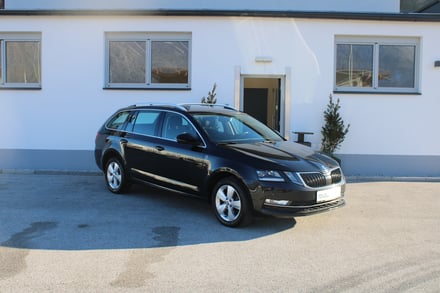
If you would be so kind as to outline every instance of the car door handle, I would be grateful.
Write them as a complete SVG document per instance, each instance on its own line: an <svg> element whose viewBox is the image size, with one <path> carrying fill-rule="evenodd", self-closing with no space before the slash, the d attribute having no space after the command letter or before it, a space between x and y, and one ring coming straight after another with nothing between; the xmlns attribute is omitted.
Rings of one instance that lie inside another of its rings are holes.
<svg viewBox="0 0 440 293"><path fill-rule="evenodd" d="M155 149L159 151L163 151L165 148L161 146L155 146Z"/></svg>

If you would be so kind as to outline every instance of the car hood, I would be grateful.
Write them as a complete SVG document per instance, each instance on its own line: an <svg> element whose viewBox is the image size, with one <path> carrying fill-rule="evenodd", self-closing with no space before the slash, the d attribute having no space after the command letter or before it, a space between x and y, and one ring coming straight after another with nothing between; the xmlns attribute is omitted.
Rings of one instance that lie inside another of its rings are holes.
<svg viewBox="0 0 440 293"><path fill-rule="evenodd" d="M339 166L337 162L331 158L321 153L313 151L311 148L294 142L283 141L281 142L265 142L241 144L226 144L224 147L254 158L263 163L268 167L273 164L280 165L289 170L293 170L305 172L312 172L317 171L324 172L335 168Z"/></svg>

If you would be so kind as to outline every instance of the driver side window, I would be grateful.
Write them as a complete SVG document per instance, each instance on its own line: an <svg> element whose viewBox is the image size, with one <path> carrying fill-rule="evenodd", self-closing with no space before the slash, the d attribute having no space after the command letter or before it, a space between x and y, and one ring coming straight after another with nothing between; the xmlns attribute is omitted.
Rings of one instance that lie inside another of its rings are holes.
<svg viewBox="0 0 440 293"><path fill-rule="evenodd" d="M162 130L162 137L168 139L177 141L176 136L184 133L188 133L197 138L197 133L193 127L186 118L179 114L175 113L168 112L165 117Z"/></svg>

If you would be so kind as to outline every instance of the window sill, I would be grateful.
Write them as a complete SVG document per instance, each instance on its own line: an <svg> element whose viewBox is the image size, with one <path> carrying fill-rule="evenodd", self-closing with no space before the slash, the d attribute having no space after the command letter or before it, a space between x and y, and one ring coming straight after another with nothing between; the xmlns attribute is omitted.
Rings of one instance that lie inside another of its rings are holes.
<svg viewBox="0 0 440 293"><path fill-rule="evenodd" d="M164 90L169 91L187 91L191 90L191 87L178 88L174 87L154 87L149 88L145 87L103 87L103 90L124 90L147 91L160 91Z"/></svg>
<svg viewBox="0 0 440 293"><path fill-rule="evenodd" d="M42 90L42 87L24 87L8 86L0 86L0 90Z"/></svg>
<svg viewBox="0 0 440 293"><path fill-rule="evenodd" d="M361 94L376 95L422 95L422 93L420 92L412 92L392 91L360 91L340 90L333 90L333 93L336 94L358 94L363 95Z"/></svg>

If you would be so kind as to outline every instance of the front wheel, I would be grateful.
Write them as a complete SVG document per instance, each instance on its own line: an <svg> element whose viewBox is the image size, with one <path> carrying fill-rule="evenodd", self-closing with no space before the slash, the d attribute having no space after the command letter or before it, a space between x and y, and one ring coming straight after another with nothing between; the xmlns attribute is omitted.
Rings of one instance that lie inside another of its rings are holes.
<svg viewBox="0 0 440 293"><path fill-rule="evenodd" d="M232 177L221 179L214 187L212 194L212 204L214 212L217 218L224 226L235 227L248 224L252 219L252 211L245 187L236 179Z"/></svg>
<svg viewBox="0 0 440 293"><path fill-rule="evenodd" d="M114 193L122 193L126 191L128 187L128 184L125 173L124 168L119 159L115 158L112 158L107 161L105 172L106 185L109 190Z"/></svg>

